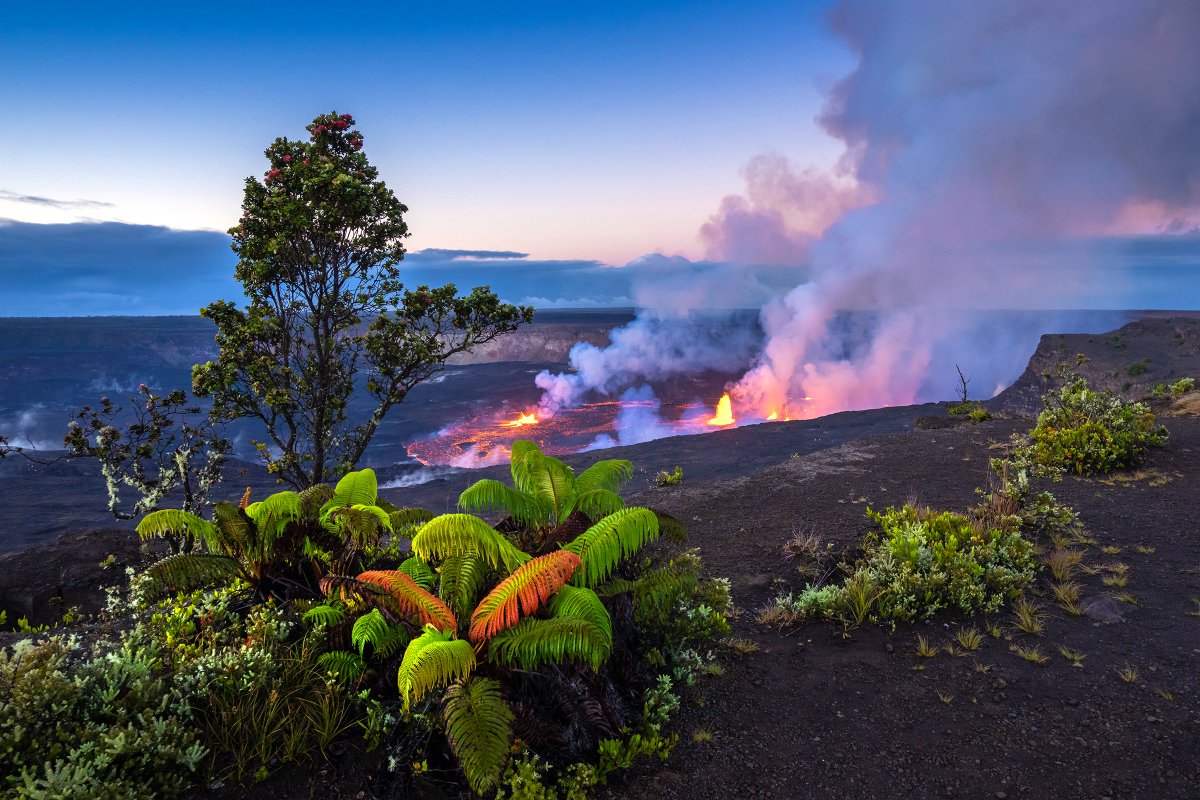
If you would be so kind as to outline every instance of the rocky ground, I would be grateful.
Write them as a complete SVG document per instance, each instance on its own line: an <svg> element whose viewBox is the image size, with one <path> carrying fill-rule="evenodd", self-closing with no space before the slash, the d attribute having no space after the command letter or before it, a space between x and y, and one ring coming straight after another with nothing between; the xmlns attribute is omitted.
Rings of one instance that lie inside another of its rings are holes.
<svg viewBox="0 0 1200 800"><path fill-rule="evenodd" d="M1123 330L1093 340L1045 338L1023 382L991 404L1007 416L982 423L948 416L937 406L855 413L816 421L757 426L606 451L605 457L630 457L640 468L632 502L657 506L683 519L712 574L729 576L740 612L732 624L742 646L721 651L725 675L702 679L675 725L681 741L667 765L637 767L605 791L610 798L1060 797L1065 798L1195 797L1200 780L1200 698L1195 677L1200 660L1200 547L1196 518L1200 459L1200 402L1159 405L1171 439L1142 469L1104 478L1068 478L1048 488L1079 513L1096 543L1086 548L1084 565L1127 564L1127 586L1105 586L1100 575L1078 574L1091 615L1071 617L1056 604L1043 574L1032 594L1047 615L1039 636L1018 631L1010 614L967 621L943 618L890 630L869 625L846 633L840 626L816 623L779 631L756 622L756 611L805 582L781 550L794 535L814 534L838 550L856 546L871 526L864 509L913 501L948 510L966 510L988 478L988 464L1014 433L1029 430L1033 420L1018 416L1044 365L1092 347L1088 368L1130 394L1143 387L1112 376L1140 361L1149 368L1131 377L1157 381L1200 374L1200 347L1191 320ZM45 614L65 604L96 602L99 583L123 579L122 565L140 557L129 532L73 532L56 543L0 559L0 605L31 604ZM310 772L284 771L255 792L254 797L385 797L369 762L352 759ZM388 494L391 501L445 508L471 474ZM955 656L947 650L963 627L977 627L985 640L975 652ZM684 484L656 489L649 478L678 463L685 470ZM1021 659L1012 646L1035 648L1049 659L1042 666ZM918 634L939 648L932 659L915 655ZM1059 653L1063 647L1084 654L1079 668Z"/></svg>

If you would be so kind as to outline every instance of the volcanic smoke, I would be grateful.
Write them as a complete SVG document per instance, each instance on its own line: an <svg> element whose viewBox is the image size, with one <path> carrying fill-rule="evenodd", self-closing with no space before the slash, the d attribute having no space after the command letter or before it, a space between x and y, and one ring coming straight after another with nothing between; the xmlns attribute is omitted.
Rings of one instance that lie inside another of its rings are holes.
<svg viewBox="0 0 1200 800"><path fill-rule="evenodd" d="M1035 327L1000 310L1087 308L1099 285L1112 292L1113 273L1103 271L1102 254L1115 237L1200 230L1200 161L1194 157L1194 142L1200 141L1200 50L1191 44L1200 29L1200 4L1183 0L1149 2L1045 0L965 4L933 1L892 4L845 0L831 11L832 25L858 57L856 68L829 91L819 123L845 147L835 170L797 169L779 155L759 156L745 168L746 194L727 198L700 232L711 259L734 262L748 275L790 264L795 284L760 306L752 353L745 353L746 338L730 343L694 335L694 321L657 283L650 292L635 290L641 309L634 323L613 332L609 348L579 345L571 354L571 372L538 375L543 419L591 394L611 396L639 382L747 363L731 386L731 421L806 418L842 411L943 399L951 393L955 363L996 392L1017 376L1046 326L1065 333L1086 324L1069 314L1042 314ZM693 286L686 293L731 302L729 285Z"/></svg>

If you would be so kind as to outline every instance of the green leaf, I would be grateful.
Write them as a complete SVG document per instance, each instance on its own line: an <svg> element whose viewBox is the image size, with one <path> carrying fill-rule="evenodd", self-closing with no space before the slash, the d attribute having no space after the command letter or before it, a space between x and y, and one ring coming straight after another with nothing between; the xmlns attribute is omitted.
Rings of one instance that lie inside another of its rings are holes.
<svg viewBox="0 0 1200 800"><path fill-rule="evenodd" d="M189 512L173 509L165 509L152 512L144 517L135 529L142 540L171 535L190 536L207 542L215 531L213 524Z"/></svg>
<svg viewBox="0 0 1200 800"><path fill-rule="evenodd" d="M445 696L444 717L447 737L471 788L478 795L487 794L498 787L513 739L512 724L515 717L502 697L500 683L494 679L475 677L451 685Z"/></svg>
<svg viewBox="0 0 1200 800"><path fill-rule="evenodd" d="M523 524L533 526L547 523L553 510L544 505L534 496L514 489L498 481L491 479L482 479L461 493L458 503L460 509L467 512L484 513L499 511L514 518Z"/></svg>
<svg viewBox="0 0 1200 800"><path fill-rule="evenodd" d="M578 586L595 587L607 577L620 561L636 553L647 543L657 538L659 531L657 516L647 508L633 507L620 510L602 519L563 548L579 555L583 563L572 579L572 583Z"/></svg>
<svg viewBox="0 0 1200 800"><path fill-rule="evenodd" d="M378 482L373 469L368 468L348 473L337 483L333 496L328 503L342 506L363 505L374 505L378 494Z"/></svg>
<svg viewBox="0 0 1200 800"><path fill-rule="evenodd" d="M425 562L437 562L454 555L477 555L493 568L510 573L529 560L530 556L516 548L507 538L479 518L466 514L446 514L435 518L424 525L413 539L411 544L413 553Z"/></svg>
<svg viewBox="0 0 1200 800"><path fill-rule="evenodd" d="M419 586L427 591L432 591L437 580L435 573L426 563L415 557L410 557L398 566L397 570L409 575Z"/></svg>
<svg viewBox="0 0 1200 800"><path fill-rule="evenodd" d="M464 679L472 673L477 662L471 644L464 640L454 639L451 631L442 632L432 625L426 625L423 633L409 643L397 674L397 681L405 712L409 711L413 703L418 703L434 690L448 685L456 679Z"/></svg>

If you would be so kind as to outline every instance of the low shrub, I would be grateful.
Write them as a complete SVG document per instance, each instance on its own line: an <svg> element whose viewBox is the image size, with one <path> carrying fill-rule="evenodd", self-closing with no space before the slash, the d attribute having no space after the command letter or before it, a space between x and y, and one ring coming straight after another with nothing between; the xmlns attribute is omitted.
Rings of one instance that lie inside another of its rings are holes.
<svg viewBox="0 0 1200 800"><path fill-rule="evenodd" d="M1076 378L1046 397L1046 407L1041 413L1031 435L1030 456L1033 461L1044 466L1088 475L1108 472L1140 463L1149 447L1162 446L1167 440L1167 431L1144 404L1127 402L1112 394L1091 389L1083 379Z"/></svg>
<svg viewBox="0 0 1200 800"><path fill-rule="evenodd" d="M73 798L152 798L175 795L201 774L206 753L192 713L186 686L158 668L159 654L152 645L126 641L115 647L85 651L77 639L57 636L36 643L27 638L0 655L0 784L4 796L45 800Z"/></svg>
<svg viewBox="0 0 1200 800"><path fill-rule="evenodd" d="M655 481L657 486L662 487L681 484L683 477L683 471L681 466L676 465L672 471L661 471L656 474Z"/></svg>
<svg viewBox="0 0 1200 800"><path fill-rule="evenodd" d="M978 401L966 401L952 404L948 408L949 415L960 415L967 416L973 420L978 421L984 421L992 419L991 413Z"/></svg>
<svg viewBox="0 0 1200 800"><path fill-rule="evenodd" d="M1191 377L1184 377L1169 386L1170 392L1177 397L1195 389L1196 383L1195 379Z"/></svg>

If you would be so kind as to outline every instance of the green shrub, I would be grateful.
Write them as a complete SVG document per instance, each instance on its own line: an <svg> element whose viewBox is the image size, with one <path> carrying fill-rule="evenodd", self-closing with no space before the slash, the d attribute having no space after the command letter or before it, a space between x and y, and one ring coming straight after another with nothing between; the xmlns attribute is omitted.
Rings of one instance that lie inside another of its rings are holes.
<svg viewBox="0 0 1200 800"><path fill-rule="evenodd" d="M1033 580L1036 568L1032 545L1013 527L987 529L964 515L905 506L878 512L868 510L868 515L880 525L882 532L871 537L857 572L866 572L881 591L876 602L876 612L881 619L909 621L926 618L944 608L967 615L996 612L1006 600L1015 597Z"/></svg>
<svg viewBox="0 0 1200 800"><path fill-rule="evenodd" d="M681 484L683 477L683 471L681 466L676 465L672 471L661 471L656 474L655 481L657 486L662 487Z"/></svg>
<svg viewBox="0 0 1200 800"><path fill-rule="evenodd" d="M75 638L52 637L39 643L24 639L0 654L0 750L0 784L7 796L48 800L56 798L150 798L175 795L196 778L206 754L192 716L186 689L156 668L160 656L153 647L125 643L121 647L84 654Z"/></svg>
<svg viewBox="0 0 1200 800"><path fill-rule="evenodd" d="M1155 417L1144 404L1127 402L1109 393L1090 389L1083 379L1077 378L1063 386L1058 393L1047 396L1045 405L1031 434L1032 460L1044 466L1085 474L1099 474L1140 463L1148 447L1163 445L1167 438L1166 429L1155 422Z"/></svg>
<svg viewBox="0 0 1200 800"><path fill-rule="evenodd" d="M1191 377L1185 377L1172 384L1169 387L1171 393L1176 396L1179 396L1193 390L1196 385L1195 379Z"/></svg>
<svg viewBox="0 0 1200 800"><path fill-rule="evenodd" d="M1127 370L1127 374L1132 377L1143 375L1148 371L1148 367L1143 361L1132 363Z"/></svg>

